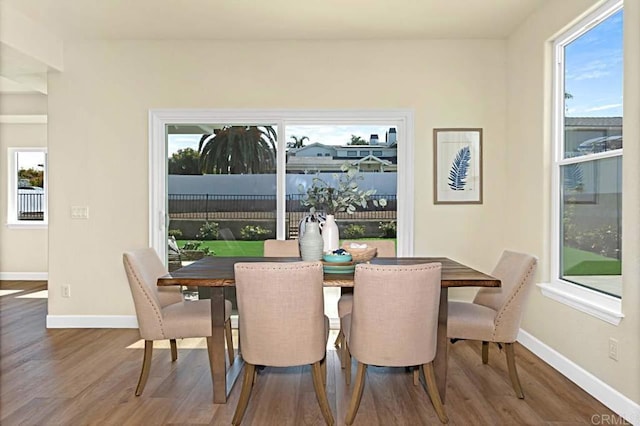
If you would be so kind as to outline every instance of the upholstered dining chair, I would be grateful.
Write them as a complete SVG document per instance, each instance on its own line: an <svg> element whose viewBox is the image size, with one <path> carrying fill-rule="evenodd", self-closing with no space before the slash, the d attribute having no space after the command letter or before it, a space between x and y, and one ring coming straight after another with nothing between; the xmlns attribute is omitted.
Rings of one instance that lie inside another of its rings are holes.
<svg viewBox="0 0 640 426"><path fill-rule="evenodd" d="M517 397L523 400L524 396L517 372L514 349L514 344L516 340L528 295L534 282L534 278L537 266L537 258L527 254L510 251L504 251L491 275L501 280L502 287L498 288L483 288L478 291L473 302L464 302L450 301L448 305L448 336L452 341L468 339L482 341L482 364L488 364L489 342L496 342L500 346L504 345L509 375Z"/></svg>
<svg viewBox="0 0 640 426"><path fill-rule="evenodd" d="M342 326L342 318L352 311L353 301L353 293L343 293L338 300L337 306L338 310L338 315L340 319L340 328L334 344L338 352L342 368L345 368L344 359L344 347L342 343L344 340L344 334ZM348 245L352 243L361 244L367 244L368 247L376 247L377 251L376 257L396 257L396 248L394 240L365 240L361 241L347 240L343 241L343 245Z"/></svg>
<svg viewBox="0 0 640 426"><path fill-rule="evenodd" d="M324 314L323 285L323 271L321 262L269 262L245 263L235 263L235 282L238 302L240 343L245 363L245 369L241 393L232 422L235 425L240 425L247 407L254 383L255 365L261 365L275 367L281 367L311 364L312 376L316 396L326 423L333 426L334 421L328 402L325 388L326 366L324 362L329 329L329 320ZM283 322L283 311L288 319ZM282 345L281 341L287 341L287 345Z"/></svg>
<svg viewBox="0 0 640 426"><path fill-rule="evenodd" d="M346 372L346 382L350 385L351 371L351 354L358 360L358 367L354 387L346 418L346 424L351 425L355 419L363 393L367 365L394 367L406 367L419 365L425 379L426 389L440 422L447 423L448 419L437 388L433 364L436 353L438 316L441 285L441 263L428 263L415 265L386 265L360 264L356 266L354 280L353 310L343 318L345 338Z"/></svg>
<svg viewBox="0 0 640 426"><path fill-rule="evenodd" d="M153 248L147 248L123 253L123 262L133 298L141 338L145 340L145 348L142 369L136 389L135 395L140 397L145 387L151 365L154 341L169 339L170 343L172 361L176 361L178 356L176 338L207 337L210 363L212 362L211 341L212 332L211 323L211 305L209 300L185 301L179 287L157 287L157 279L168 272ZM231 302L225 299L225 332L228 349L229 362L233 365L234 355L230 321Z"/></svg>
<svg viewBox="0 0 640 426"><path fill-rule="evenodd" d="M268 239L264 241L263 252L264 257L300 257L299 243L297 239L287 240Z"/></svg>

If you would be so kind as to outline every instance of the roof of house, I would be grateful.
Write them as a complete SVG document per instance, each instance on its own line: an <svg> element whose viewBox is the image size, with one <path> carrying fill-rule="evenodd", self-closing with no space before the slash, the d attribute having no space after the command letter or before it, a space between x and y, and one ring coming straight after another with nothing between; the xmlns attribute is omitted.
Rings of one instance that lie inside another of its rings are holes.
<svg viewBox="0 0 640 426"><path fill-rule="evenodd" d="M622 117L565 117L565 125L573 127L605 127L622 126Z"/></svg>

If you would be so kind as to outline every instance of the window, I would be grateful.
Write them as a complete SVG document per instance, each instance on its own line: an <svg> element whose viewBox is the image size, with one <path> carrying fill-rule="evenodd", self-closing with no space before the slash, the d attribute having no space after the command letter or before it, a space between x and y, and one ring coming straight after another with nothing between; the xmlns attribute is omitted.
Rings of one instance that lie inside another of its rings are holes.
<svg viewBox="0 0 640 426"><path fill-rule="evenodd" d="M363 157L369 155L369 151L364 150L360 150L362 151L359 151L359 155Z"/></svg>
<svg viewBox="0 0 640 426"><path fill-rule="evenodd" d="M353 150L348 150L347 152L347 156L350 157L357 157L357 151Z"/></svg>
<svg viewBox="0 0 640 426"><path fill-rule="evenodd" d="M556 40L554 48L556 69L554 81L555 110L554 117L553 200L552 273L550 286L542 289L551 297L561 295L568 304L613 323L619 322L622 281L621 269L622 163L623 148L622 109L622 62L623 58L622 35L623 12L621 0L607 3Z"/></svg>
<svg viewBox="0 0 640 426"><path fill-rule="evenodd" d="M383 152L379 150L374 150L373 153L373 155L377 157L381 157L383 154Z"/></svg>
<svg viewBox="0 0 640 426"><path fill-rule="evenodd" d="M8 208L7 219L8 225L37 227L47 224L46 163L46 149L40 148L8 148L8 168L9 172L8 181Z"/></svg>
<svg viewBox="0 0 640 426"><path fill-rule="evenodd" d="M257 211L256 203L240 200L246 208L242 210L257 220L265 219L263 212L272 220L269 229L278 239L292 236L291 222L286 217L296 203L287 203L287 193L297 195L299 184L317 173L332 173L338 170L332 162L318 160L313 149L296 159L298 163L294 171L294 158L286 152L286 142L294 135L311 137L310 129L299 126L317 126L319 130L351 125L360 127L375 125L396 129L400 142L397 146L397 168L387 171L389 176L396 175L391 188L397 188L397 200L388 201L386 210L395 211L397 219L397 239L398 255L407 256L413 253L413 214L412 197L408 196L413 190L412 171L413 145L413 112L403 110L381 111L337 111L269 110L242 111L230 110L151 110L150 115L150 212L149 244L156 249L160 256L166 258L168 232L176 230L175 222L196 208L185 201L168 195L187 193L182 189L195 187L192 181L204 178L196 176L169 176L175 174L184 174L190 163L191 153L184 152L188 146L171 142L174 135L183 139L184 135L191 134L188 144L195 142L196 149L202 136L229 126L256 126L264 130L268 126L274 130L272 137L276 147L276 167L273 174L254 186L244 184L254 176L240 173L230 176L209 176L205 178L228 179L229 183L224 188L217 184L210 187L214 195L226 188L231 191L255 191L243 195L270 197L265 202L275 203L275 210ZM210 214L206 220L217 222L222 230L222 219L218 217L227 213L221 208L212 209L206 198L197 200L197 206ZM181 159L180 173L172 172L174 154ZM259 189L258 185L266 184L267 179L270 183L270 190ZM187 237L183 229L182 235L172 235L177 241ZM380 195L394 195L381 189ZM194 233L202 230L196 229L188 231ZM336 159L336 164L345 161ZM183 156L178 155L181 148Z"/></svg>

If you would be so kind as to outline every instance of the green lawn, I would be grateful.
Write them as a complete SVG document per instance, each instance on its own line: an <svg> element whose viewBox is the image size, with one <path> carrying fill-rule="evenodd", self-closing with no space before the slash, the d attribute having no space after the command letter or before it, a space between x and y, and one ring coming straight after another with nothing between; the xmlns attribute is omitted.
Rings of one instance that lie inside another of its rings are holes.
<svg viewBox="0 0 640 426"><path fill-rule="evenodd" d="M218 256L234 256L255 257L259 257L263 256L263 241L235 241L214 240L210 241L197 241L201 243L200 248L207 248ZM177 242L179 247L183 248L187 240L178 240ZM379 240L374 238L368 239L365 238L357 240Z"/></svg>
<svg viewBox="0 0 640 426"><path fill-rule="evenodd" d="M616 259L609 258L590 252L568 247L564 247L563 255L564 271L564 275L621 275L621 261Z"/></svg>

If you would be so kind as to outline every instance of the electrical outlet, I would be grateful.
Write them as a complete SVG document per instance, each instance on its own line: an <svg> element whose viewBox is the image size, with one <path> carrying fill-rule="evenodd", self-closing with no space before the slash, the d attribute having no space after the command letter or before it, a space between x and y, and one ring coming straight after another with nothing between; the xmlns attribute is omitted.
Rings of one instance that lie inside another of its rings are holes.
<svg viewBox="0 0 640 426"><path fill-rule="evenodd" d="M89 207L87 206L72 206L71 209L71 218L74 219L88 219L89 217Z"/></svg>
<svg viewBox="0 0 640 426"><path fill-rule="evenodd" d="M70 290L70 285L63 285L62 288L62 297L66 298L70 298L71 297Z"/></svg>
<svg viewBox="0 0 640 426"><path fill-rule="evenodd" d="M609 338L609 345L608 354L609 358L614 359L612 360L618 361L619 349L617 340L613 338Z"/></svg>

